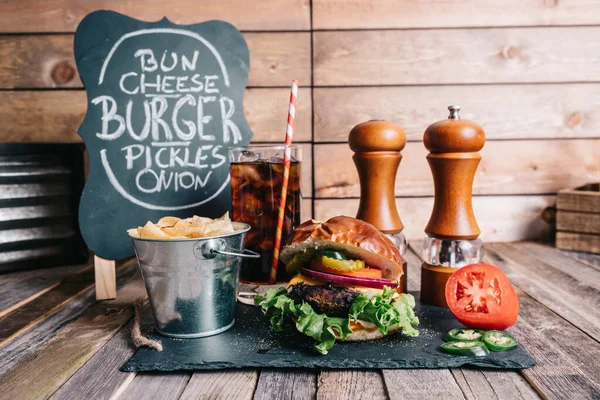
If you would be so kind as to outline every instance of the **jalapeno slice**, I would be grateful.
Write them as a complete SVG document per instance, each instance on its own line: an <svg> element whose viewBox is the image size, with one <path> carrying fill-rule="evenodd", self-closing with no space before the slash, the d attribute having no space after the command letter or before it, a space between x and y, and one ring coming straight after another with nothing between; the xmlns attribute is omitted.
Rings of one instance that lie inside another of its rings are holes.
<svg viewBox="0 0 600 400"><path fill-rule="evenodd" d="M344 253L336 251L330 250L322 250L317 253L326 257L338 260L348 260L348 259Z"/></svg>
<svg viewBox="0 0 600 400"><path fill-rule="evenodd" d="M464 329L453 329L447 333L444 339L446 341L481 341L486 330L478 329L474 329L466 328Z"/></svg>
<svg viewBox="0 0 600 400"><path fill-rule="evenodd" d="M490 350L498 352L511 350L517 347L518 343L516 339L509 334L502 331L492 330L484 333L483 337L483 341L487 348Z"/></svg>
<svg viewBox="0 0 600 400"><path fill-rule="evenodd" d="M448 342L441 345L441 351L454 355L469 356L485 356L489 354L489 351L486 346L482 341L469 341L465 342L457 341L452 342Z"/></svg>

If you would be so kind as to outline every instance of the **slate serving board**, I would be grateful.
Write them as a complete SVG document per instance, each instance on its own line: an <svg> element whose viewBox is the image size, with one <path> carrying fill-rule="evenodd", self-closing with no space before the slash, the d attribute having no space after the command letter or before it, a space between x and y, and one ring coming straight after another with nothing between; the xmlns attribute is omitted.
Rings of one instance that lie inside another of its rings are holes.
<svg viewBox="0 0 600 400"><path fill-rule="evenodd" d="M535 365L535 359L520 345L510 352L491 353L485 357L452 356L438 351L444 336L451 329L463 327L447 309L420 304L416 293L417 303L416 312L420 320L419 337L411 338L395 335L377 341L365 342L337 342L327 355L323 356L315 352L309 339L295 332L279 333L272 331L267 320L258 308L241 304L237 305L236 322L233 328L219 335L197 339L173 339L154 334L150 337L162 341L163 352L144 348L139 350L120 368L126 372L143 371L210 370L253 367L262 368L315 368L322 369L349 368L364 369L451 368L463 366L510 369L523 369Z"/></svg>

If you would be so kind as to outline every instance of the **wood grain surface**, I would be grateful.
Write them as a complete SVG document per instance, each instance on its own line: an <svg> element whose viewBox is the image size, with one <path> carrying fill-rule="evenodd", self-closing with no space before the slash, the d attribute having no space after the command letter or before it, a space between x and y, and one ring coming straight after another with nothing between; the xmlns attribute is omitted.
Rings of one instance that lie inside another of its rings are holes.
<svg viewBox="0 0 600 400"><path fill-rule="evenodd" d="M583 82L600 80L600 65L597 61L600 27L563 27L559 28L536 28L411 30L327 31L314 33L314 82L316 86L448 84L559 82Z"/></svg>
<svg viewBox="0 0 600 400"><path fill-rule="evenodd" d="M135 299L144 295L145 291L140 276L136 279L127 284L119 291L117 300L106 301L93 307L82 317L68 326L33 353L0 377L0 385L3 389L3 396L10 398L47 398L61 386L111 338L126 324L133 315L132 304Z"/></svg>
<svg viewBox="0 0 600 400"><path fill-rule="evenodd" d="M297 370L266 370L261 371L254 395L254 400L265 400L288 399L307 400L314 399L317 391L317 373L313 371Z"/></svg>
<svg viewBox="0 0 600 400"><path fill-rule="evenodd" d="M81 265L75 265L42 270L24 271L17 272L2 276L0 280L0 293L3 293L0 297L0 318L24 305L59 285L63 278L80 271L82 267Z"/></svg>
<svg viewBox="0 0 600 400"><path fill-rule="evenodd" d="M586 377L582 372L571 360L566 353L557 346L550 345L543 335L536 332L527 322L520 320L511 328L511 332L523 346L525 346L536 360L535 366L523 372L529 382L548 399L588 399L600 396L600 385Z"/></svg>
<svg viewBox="0 0 600 400"><path fill-rule="evenodd" d="M539 260L557 270L581 282L600 290L600 272L597 265L591 264L592 261L600 261L600 256L584 257L589 255L582 253L577 253L548 251L548 246L542 243L530 242L520 242L516 243L507 243L505 247L519 250Z"/></svg>
<svg viewBox="0 0 600 400"><path fill-rule="evenodd" d="M556 246L559 248L568 250L589 252L596 253L600 253L600 235L580 233L564 232L556 232Z"/></svg>
<svg viewBox="0 0 600 400"><path fill-rule="evenodd" d="M122 372L118 369L136 352L131 342L131 323L122 329L105 345L63 385L52 395L51 400L70 400L83 399L106 400L110 399L119 391L124 391L135 377L135 373ZM144 320L152 320L151 314L145 313Z"/></svg>
<svg viewBox="0 0 600 400"><path fill-rule="evenodd" d="M359 0L355 1L335 0L312 0L313 28L319 29L412 28L453 27L527 26L550 25L592 25L600 22L600 3L596 0L588 0L575 2L526 0L488 0L484 2L477 0L451 0L445 1L427 0L423 1L399 0Z"/></svg>
<svg viewBox="0 0 600 400"><path fill-rule="evenodd" d="M255 389L258 377L258 372L254 370L230 371L200 371L193 374L181 398L186 400L199 399L251 399Z"/></svg>
<svg viewBox="0 0 600 400"><path fill-rule="evenodd" d="M557 214L556 219L556 229L560 231L566 231L582 233L600 234L600 213L588 213L572 212L560 210Z"/></svg>
<svg viewBox="0 0 600 400"><path fill-rule="evenodd" d="M600 172L600 139L571 139L573 140L550 141L523 140L517 141L489 141L481 152L483 158L477 170L472 193L489 195L502 194L554 194L561 188L574 186L597 179ZM316 144L314 150L314 161L316 166L328 166L315 173L315 198L331 198L360 197L360 187L357 173L351 157L352 153L347 144ZM397 174L395 189L396 196L432 196L434 190L432 177L426 159L427 151L422 143L408 143L402 153L404 156Z"/></svg>
<svg viewBox="0 0 600 400"><path fill-rule="evenodd" d="M431 123L447 118L447 105L459 103L461 107L461 117L478 122L486 132L486 140L535 138L539 139L600 137L600 93L595 84L525 84L521 85L476 85L365 87L314 88L315 142L346 142L350 131L356 124L375 119L391 121L400 125L405 131L409 141L422 141L425 130Z"/></svg>
<svg viewBox="0 0 600 400"><path fill-rule="evenodd" d="M466 399L479 399L483 400L490 399L524 399L531 400L540 399L541 397L518 372L511 371L511 372L502 371L467 369L452 369L452 374L463 391ZM442 392L437 398L445 398Z"/></svg>
<svg viewBox="0 0 600 400"><path fill-rule="evenodd" d="M591 253L585 253L573 251L561 251L561 253L567 256L572 259L574 259L595 269L600 271L600 255Z"/></svg>
<svg viewBox="0 0 600 400"><path fill-rule="evenodd" d="M465 399L463 392L451 372L447 369L424 370L418 369L407 369L403 370L383 370L382 372L390 399L433 400L442 399Z"/></svg>
<svg viewBox="0 0 600 400"><path fill-rule="evenodd" d="M89 290L91 290L94 282L94 272L92 266L86 266L83 270L68 277L62 282L55 287L39 296L34 300L27 303L0 318L0 346L14 335L25 329L33 327L35 322L45 318L50 313L57 309L65 302Z"/></svg>
<svg viewBox="0 0 600 400"><path fill-rule="evenodd" d="M174 400L179 399L190 381L191 373L171 372L148 372L150 373L137 374L131 383L127 387L118 397L119 399L136 400L140 399L155 400Z"/></svg>
<svg viewBox="0 0 600 400"><path fill-rule="evenodd" d="M0 88L5 89L69 88L81 88L83 85L77 73L73 53L73 34L54 34L50 35L0 35ZM259 33L244 33L250 52L250 62L251 68L248 86L288 87L293 79L298 79L301 86L310 84L310 34L305 32ZM288 50L294 48L294 53Z"/></svg>
<svg viewBox="0 0 600 400"><path fill-rule="evenodd" d="M555 313L540 303L524 293L521 289L517 289L520 306L520 318L524 320L540 334L555 345L565 350L568 356L579 369L589 378L593 380L598 376L600 367L594 360L600 356L600 346L598 346L598 342L569 322L561 318ZM570 337L569 343L563 343L563 337ZM580 351L583 348L589 349L584 352Z"/></svg>
<svg viewBox="0 0 600 400"><path fill-rule="evenodd" d="M87 14L93 11L103 9L113 10L146 21L157 21L165 16L173 22L181 24L197 23L205 20L218 19L226 20L242 30L297 30L308 29L310 25L310 9L309 2L305 0L266 0L251 6L244 0L222 0L217 2L188 0L180 0L167 7L163 1L153 0L145 1L142 7L136 0L104 0L91 2L84 0L48 0L41 2L34 0L4 1L0 6L0 32L74 32L81 19Z"/></svg>
<svg viewBox="0 0 600 400"><path fill-rule="evenodd" d="M595 179L596 184L586 185L582 186L588 190L568 189L563 189L558 193L557 202L557 209L560 210L589 213L600 213L600 192L598 179ZM595 185L595 191L590 189Z"/></svg>
<svg viewBox="0 0 600 400"><path fill-rule="evenodd" d="M481 237L486 241L507 241L522 240L533 237L550 239L551 230L549 225L541 219L543 211L554 203L554 196L476 196L473 200L474 212L482 232ZM409 239L420 239L424 237L424 229L430 217L433 206L433 197L414 197L410 198L396 198L396 205L405 226L404 233ZM323 221L337 215L346 215L354 217L358 209L359 199L315 199L315 218Z"/></svg>
<svg viewBox="0 0 600 400"><path fill-rule="evenodd" d="M59 142L63 143L82 142L77 131L85 115L87 104L85 91L68 91L64 90L48 91L23 90L25 91L6 91L0 98L0 119L5 122L0 133L0 140L6 142L28 143L33 142ZM281 88L254 88L246 90L244 105L246 118L254 134L253 140L257 142L282 142L285 132L289 94L289 90ZM294 142L309 142L311 138L311 94L309 88L301 88L299 92Z"/></svg>
<svg viewBox="0 0 600 400"><path fill-rule="evenodd" d="M380 371L344 370L338 371L323 371L319 374L318 385L317 400L340 400L347 399L376 400L388 398L387 391Z"/></svg>

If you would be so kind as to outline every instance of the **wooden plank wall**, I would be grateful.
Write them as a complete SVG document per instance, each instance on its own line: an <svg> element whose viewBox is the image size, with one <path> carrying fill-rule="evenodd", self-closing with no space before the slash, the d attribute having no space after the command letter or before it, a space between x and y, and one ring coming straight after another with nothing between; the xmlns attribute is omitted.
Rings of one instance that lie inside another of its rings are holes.
<svg viewBox="0 0 600 400"><path fill-rule="evenodd" d="M257 142L280 142L284 130L288 85L293 78L301 82L295 140L305 147L304 191L308 212L321 220L342 213L353 215L358 205L359 184L346 141L351 126L370 119L389 119L402 125L409 139L396 183L397 202L409 238L421 238L432 207L432 181L421 142L423 130L432 122L447 117L446 106L457 103L463 107L462 117L478 121L485 128L488 140L475 181L475 211L487 242L549 237L550 227L540 218L544 209L554 204L557 190L600 180L600 0L449 0L442 2L434 0L265 0L251 4L243 0L177 0L173 2L121 0L25 0L0 3L0 142L71 142L80 140L75 132L85 111L85 95L75 69L72 52L72 34L81 18L95 9L112 9L145 20L159 20L163 15L180 24L217 18L229 21L243 31L251 50L251 71L244 108Z"/></svg>

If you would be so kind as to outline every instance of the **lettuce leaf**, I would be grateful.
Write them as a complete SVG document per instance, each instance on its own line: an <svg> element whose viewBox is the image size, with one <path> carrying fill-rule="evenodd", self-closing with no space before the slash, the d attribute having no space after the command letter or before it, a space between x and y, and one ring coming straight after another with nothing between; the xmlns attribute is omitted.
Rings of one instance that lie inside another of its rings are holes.
<svg viewBox="0 0 600 400"><path fill-rule="evenodd" d="M415 301L413 296L409 294L400 294L396 300L392 298L395 292L394 289L385 286L383 295L374 295L368 292L360 294L353 303L350 309L349 314L350 319L354 321L361 320L370 322L376 325L382 334L387 334L390 327L398 325L402 328L402 334L409 336L418 336L418 331L412 327L418 325L419 321L414 312Z"/></svg>
<svg viewBox="0 0 600 400"><path fill-rule="evenodd" d="M349 326L349 320L346 318L333 318L323 314L317 314L309 304L304 302L299 306L288 296L285 288L279 288L278 290L270 289L263 295L257 295L255 298L255 304L261 307L264 314L269 317L272 328L276 331L282 331L286 317L296 320L296 330L316 340L314 348L321 354L327 354L336 342L336 331L342 340L345 340L352 332Z"/></svg>
<svg viewBox="0 0 600 400"><path fill-rule="evenodd" d="M304 302L298 306L289 296L286 289L282 287L278 289L270 289L263 295L256 295L255 303L270 320L272 328L276 331L283 330L286 319L295 321L296 329L303 334L315 340L315 350L324 355L335 345L336 333L343 341L353 334L349 324L350 318L329 317L324 314L317 314L309 304ZM374 295L368 292L360 294L353 303L350 309L349 317L355 321L359 319L374 323L382 333L386 334L391 326L400 325L404 334L410 336L418 336L418 331L412 327L417 326L419 322L413 311L415 303L414 296L407 294L401 294L399 298L395 300L391 299L396 291L385 286L383 295Z"/></svg>

